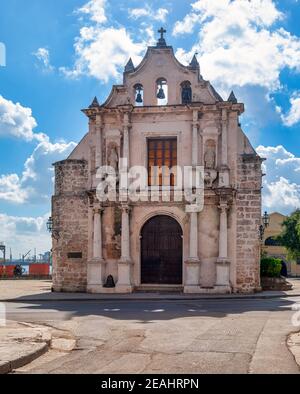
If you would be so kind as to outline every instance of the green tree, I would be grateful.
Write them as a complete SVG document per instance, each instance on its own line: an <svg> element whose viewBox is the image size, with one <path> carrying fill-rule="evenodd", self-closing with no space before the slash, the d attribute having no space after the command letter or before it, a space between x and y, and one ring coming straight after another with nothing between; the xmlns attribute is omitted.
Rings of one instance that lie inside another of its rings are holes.
<svg viewBox="0 0 300 394"><path fill-rule="evenodd" d="M282 245L286 247L290 258L296 260L300 258L300 209L298 209L288 217L283 223L283 232L278 238Z"/></svg>

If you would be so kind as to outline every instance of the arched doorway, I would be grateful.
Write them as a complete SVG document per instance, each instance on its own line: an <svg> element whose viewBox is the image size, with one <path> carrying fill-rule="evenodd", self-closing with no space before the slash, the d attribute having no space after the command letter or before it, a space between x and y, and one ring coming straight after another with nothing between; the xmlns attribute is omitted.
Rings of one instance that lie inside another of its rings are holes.
<svg viewBox="0 0 300 394"><path fill-rule="evenodd" d="M165 215L161 215L151 218L144 226L141 233L141 284L158 284L181 285L183 281L182 274L183 245L182 230L178 222L174 219Z"/></svg>

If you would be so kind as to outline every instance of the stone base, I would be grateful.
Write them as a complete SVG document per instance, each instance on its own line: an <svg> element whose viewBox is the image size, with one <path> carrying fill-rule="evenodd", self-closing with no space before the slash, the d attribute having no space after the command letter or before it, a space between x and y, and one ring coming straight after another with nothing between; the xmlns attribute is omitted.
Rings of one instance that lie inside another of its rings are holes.
<svg viewBox="0 0 300 394"><path fill-rule="evenodd" d="M115 292L119 294L125 294L132 293L134 288L131 284L131 267L133 263L132 260L125 258L126 259L122 258L118 261L118 283L117 281Z"/></svg>
<svg viewBox="0 0 300 394"><path fill-rule="evenodd" d="M187 294L201 294L201 287L196 285L186 285L184 288L184 293Z"/></svg>
<svg viewBox="0 0 300 394"><path fill-rule="evenodd" d="M200 280L200 266L201 262L199 259L195 258L190 258L185 262L186 274L185 281L186 283L184 292L189 293L197 293L197 289L200 288L199 282Z"/></svg>
<svg viewBox="0 0 300 394"><path fill-rule="evenodd" d="M215 295L216 294L230 294L232 293L232 289L230 285L221 285L217 286L219 285L215 286L214 291L213 289Z"/></svg>
<svg viewBox="0 0 300 394"><path fill-rule="evenodd" d="M133 293L134 289L134 287L132 286L123 285L121 284L122 285L117 285L115 289L115 293L118 294L128 294Z"/></svg>
<svg viewBox="0 0 300 394"><path fill-rule="evenodd" d="M224 287L230 288L230 260L221 258L219 258L216 263L216 276L217 274L216 282L216 286L219 287Z"/></svg>
<svg viewBox="0 0 300 394"><path fill-rule="evenodd" d="M87 285L87 293L94 294L100 294L104 293L105 290L108 290L106 289L101 285Z"/></svg>
<svg viewBox="0 0 300 394"><path fill-rule="evenodd" d="M94 259L89 261L88 260L87 269L87 291L93 293L99 293L103 287L103 284L106 261L102 259Z"/></svg>
<svg viewBox="0 0 300 394"><path fill-rule="evenodd" d="M232 292L231 287L229 286L216 286L213 288L203 288L199 286L185 286L184 289L184 293L187 294L205 294L210 295L227 294L231 294Z"/></svg>

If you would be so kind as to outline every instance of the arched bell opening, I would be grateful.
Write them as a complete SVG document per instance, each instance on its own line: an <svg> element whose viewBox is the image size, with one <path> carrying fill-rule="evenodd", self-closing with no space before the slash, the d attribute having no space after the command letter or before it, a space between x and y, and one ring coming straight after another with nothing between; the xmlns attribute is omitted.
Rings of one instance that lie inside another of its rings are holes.
<svg viewBox="0 0 300 394"><path fill-rule="evenodd" d="M168 103L168 87L167 80L164 78L159 78L156 82L156 90L157 104L158 106L167 105Z"/></svg>
<svg viewBox="0 0 300 394"><path fill-rule="evenodd" d="M192 87L190 82L189 81L185 81L181 83L181 96L182 104L188 104L192 102Z"/></svg>
<svg viewBox="0 0 300 394"><path fill-rule="evenodd" d="M144 92L143 85L141 84L137 84L134 86L135 96L135 106L143 106L144 104Z"/></svg>

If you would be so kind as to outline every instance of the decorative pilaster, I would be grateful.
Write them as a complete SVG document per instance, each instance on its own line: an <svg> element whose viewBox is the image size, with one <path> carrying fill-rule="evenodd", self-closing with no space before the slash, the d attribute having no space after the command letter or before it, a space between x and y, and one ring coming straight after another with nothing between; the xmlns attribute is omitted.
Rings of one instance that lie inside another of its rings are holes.
<svg viewBox="0 0 300 394"><path fill-rule="evenodd" d="M127 159L127 162L129 168L130 166L130 138L129 134L130 128L129 114L125 112L124 116L123 135L123 159Z"/></svg>
<svg viewBox="0 0 300 394"><path fill-rule="evenodd" d="M191 212L190 215L190 236L189 255L189 261L198 261L198 213L196 212Z"/></svg>
<svg viewBox="0 0 300 394"><path fill-rule="evenodd" d="M98 207L94 209L94 227L93 248L93 259L98 261L102 261L103 259L102 246L102 216L103 208L99 207Z"/></svg>
<svg viewBox="0 0 300 394"><path fill-rule="evenodd" d="M223 166L227 166L228 164L228 146L227 142L228 126L228 116L227 111L226 109L222 109L222 150L221 165Z"/></svg>
<svg viewBox="0 0 300 394"><path fill-rule="evenodd" d="M222 109L222 118L221 122L222 128L221 137L222 135L221 157L221 163L219 175L219 187L229 187L229 177L228 156L228 116L227 109L223 108L225 109Z"/></svg>
<svg viewBox="0 0 300 394"><path fill-rule="evenodd" d="M216 264L216 286L221 286L226 287L229 291L230 287L230 261L228 257L228 204L222 201L219 207L220 211L220 220L219 243L219 257Z"/></svg>
<svg viewBox="0 0 300 394"><path fill-rule="evenodd" d="M116 293L129 293L133 291L131 279L131 270L132 262L130 252L130 207L127 205L122 205L122 215L121 250L121 258L118 263L118 282L116 288Z"/></svg>
<svg viewBox="0 0 300 394"><path fill-rule="evenodd" d="M198 129L199 125L198 120L198 111L196 110L194 111L193 112L193 121L192 140L192 164L193 168L197 166L199 158L198 157Z"/></svg>
<svg viewBox="0 0 300 394"><path fill-rule="evenodd" d="M103 282L105 270L105 265L106 263L103 258L102 243L102 218L103 208L99 206L96 206L93 211L93 231L92 254L92 259L88 262L87 285L87 291L93 293L97 293L102 292L103 288Z"/></svg>
<svg viewBox="0 0 300 394"><path fill-rule="evenodd" d="M101 115L97 115L96 118L96 156L95 163L96 169L99 169L102 165L102 119Z"/></svg>
<svg viewBox="0 0 300 394"><path fill-rule="evenodd" d="M187 293L198 293L200 289L200 262L198 254L198 211L191 207L190 216L190 221L189 244L189 257L185 264L186 270L184 292Z"/></svg>

